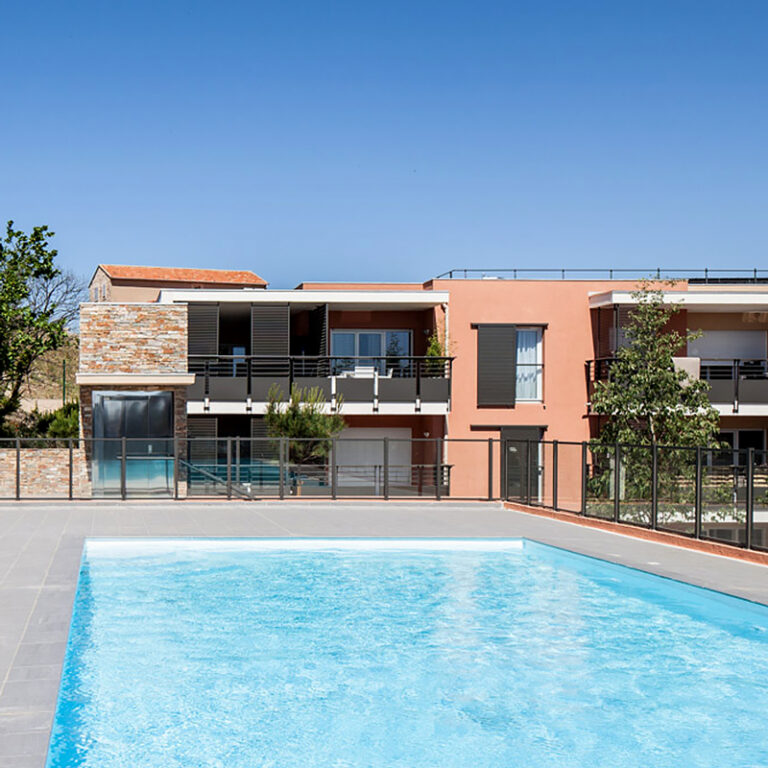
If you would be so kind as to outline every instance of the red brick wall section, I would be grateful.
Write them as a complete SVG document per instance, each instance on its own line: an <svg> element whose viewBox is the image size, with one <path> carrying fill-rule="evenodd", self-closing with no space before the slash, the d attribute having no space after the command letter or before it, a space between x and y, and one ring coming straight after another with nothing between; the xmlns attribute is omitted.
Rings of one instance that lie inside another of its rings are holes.
<svg viewBox="0 0 768 768"><path fill-rule="evenodd" d="M80 373L119 373L134 374L171 373L187 373L187 306L168 304L88 304L81 305L80 318Z"/></svg>
<svg viewBox="0 0 768 768"><path fill-rule="evenodd" d="M69 448L22 448L20 452L20 498L67 498L69 490ZM16 498L16 466L17 458L15 448L2 448L0 452L0 498ZM91 498L91 486L84 448L77 448L72 451L73 463L73 497L78 498Z"/></svg>

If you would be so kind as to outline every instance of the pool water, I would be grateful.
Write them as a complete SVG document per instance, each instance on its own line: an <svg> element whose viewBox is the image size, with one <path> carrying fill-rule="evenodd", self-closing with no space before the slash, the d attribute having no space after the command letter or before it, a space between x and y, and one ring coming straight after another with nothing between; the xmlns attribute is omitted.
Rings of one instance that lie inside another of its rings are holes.
<svg viewBox="0 0 768 768"><path fill-rule="evenodd" d="M611 767L768 766L768 608L530 542L412 541L136 541L88 542L83 560L48 762L49 768L294 768Z"/></svg>

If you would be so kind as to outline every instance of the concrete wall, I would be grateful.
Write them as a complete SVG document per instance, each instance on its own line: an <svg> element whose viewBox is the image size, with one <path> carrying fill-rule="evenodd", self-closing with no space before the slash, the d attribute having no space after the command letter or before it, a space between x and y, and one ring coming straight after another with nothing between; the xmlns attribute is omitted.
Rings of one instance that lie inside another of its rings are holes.
<svg viewBox="0 0 768 768"><path fill-rule="evenodd" d="M80 306L80 373L121 373L125 374L184 373L187 368L187 306L183 304L119 304L87 303Z"/></svg>

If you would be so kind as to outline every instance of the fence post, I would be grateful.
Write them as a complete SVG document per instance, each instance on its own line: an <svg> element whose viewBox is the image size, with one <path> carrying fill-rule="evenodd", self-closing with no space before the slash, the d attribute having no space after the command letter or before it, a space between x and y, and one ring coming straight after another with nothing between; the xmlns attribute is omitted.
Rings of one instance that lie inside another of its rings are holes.
<svg viewBox="0 0 768 768"><path fill-rule="evenodd" d="M658 529L658 447L655 441L652 445L652 464L651 487L651 526L652 530Z"/></svg>
<svg viewBox="0 0 768 768"><path fill-rule="evenodd" d="M20 480L21 470L21 442L19 438L16 438L15 444L16 450L15 484L15 496L18 501L21 497L21 484Z"/></svg>
<svg viewBox="0 0 768 768"><path fill-rule="evenodd" d="M435 496L437 500L441 500L441 490L443 467L442 463L443 451L442 438L436 438L436 460L435 465L436 469L435 484Z"/></svg>
<svg viewBox="0 0 768 768"><path fill-rule="evenodd" d="M383 496L386 501L389 497L389 438L386 436L383 440Z"/></svg>
<svg viewBox="0 0 768 768"><path fill-rule="evenodd" d="M241 482L240 466L241 460L241 452L240 437L236 435L235 440L235 483L239 486Z"/></svg>
<svg viewBox="0 0 768 768"><path fill-rule="evenodd" d="M68 473L68 497L71 501L73 498L73 447L72 440L71 437L68 441L69 462Z"/></svg>
<svg viewBox="0 0 768 768"><path fill-rule="evenodd" d="M173 453L174 459L173 472L174 494L174 499L179 501L179 472L180 450L180 442L178 436L173 437Z"/></svg>
<svg viewBox="0 0 768 768"><path fill-rule="evenodd" d="M282 500L285 496L285 480L284 473L285 469L284 452L284 448L285 438L280 436L279 441L279 498Z"/></svg>
<svg viewBox="0 0 768 768"><path fill-rule="evenodd" d="M581 465L582 470L581 475L581 514L586 516L587 512L587 491L588 469L588 447L587 442L583 441L581 445Z"/></svg>
<svg viewBox="0 0 768 768"><path fill-rule="evenodd" d="M337 438L332 438L331 453L331 493L333 501L337 499L337 471L336 460Z"/></svg>
<svg viewBox="0 0 768 768"><path fill-rule="evenodd" d="M121 496L122 500L126 500L127 495L126 478L127 447L127 439L124 435L121 439L121 467L120 482Z"/></svg>
<svg viewBox="0 0 768 768"><path fill-rule="evenodd" d="M527 439L526 444L527 449L526 452L526 465L525 496L527 505L531 505L531 455L532 441Z"/></svg>
<svg viewBox="0 0 768 768"><path fill-rule="evenodd" d="M745 546L748 550L752 548L754 516L754 447L748 448L747 462L746 514Z"/></svg>
<svg viewBox="0 0 768 768"><path fill-rule="evenodd" d="M552 493L552 507L556 512L558 509L558 456L559 442L554 439L552 446L553 446L552 465L553 480Z"/></svg>
<svg viewBox="0 0 768 768"><path fill-rule="evenodd" d="M488 499L490 502L493 498L493 438L488 438Z"/></svg>
<svg viewBox="0 0 768 768"><path fill-rule="evenodd" d="M620 518L620 490L621 486L620 482L621 460L621 448L618 442L615 444L614 459L614 522L619 522Z"/></svg>
<svg viewBox="0 0 768 768"><path fill-rule="evenodd" d="M226 490L228 499L232 498L232 437L226 437L226 458L227 462L226 471Z"/></svg>
<svg viewBox="0 0 768 768"><path fill-rule="evenodd" d="M695 516L694 523L694 535L696 539L701 538L702 530L702 454L701 447L696 447L696 454L695 481L695 497L694 512Z"/></svg>

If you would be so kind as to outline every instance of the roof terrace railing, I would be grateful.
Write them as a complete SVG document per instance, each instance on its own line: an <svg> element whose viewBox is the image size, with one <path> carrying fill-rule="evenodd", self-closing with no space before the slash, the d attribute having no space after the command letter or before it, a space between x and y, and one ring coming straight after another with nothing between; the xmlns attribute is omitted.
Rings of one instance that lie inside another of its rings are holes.
<svg viewBox="0 0 768 768"><path fill-rule="evenodd" d="M538 280L638 280L645 279L666 280L671 279L686 280L693 283L714 284L768 283L768 269L671 269L657 267L641 269L609 268L564 268L560 269L514 268L468 268L452 269L437 276L433 279L485 279Z"/></svg>

